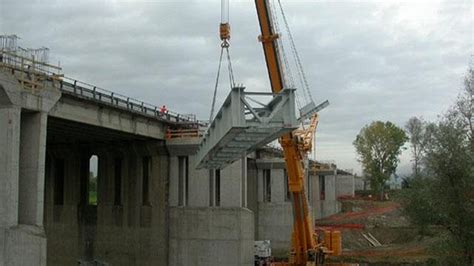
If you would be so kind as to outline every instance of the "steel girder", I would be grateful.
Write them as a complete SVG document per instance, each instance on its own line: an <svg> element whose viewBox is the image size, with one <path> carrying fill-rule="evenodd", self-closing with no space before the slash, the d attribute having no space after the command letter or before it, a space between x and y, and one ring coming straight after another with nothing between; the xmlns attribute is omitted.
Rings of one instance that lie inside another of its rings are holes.
<svg viewBox="0 0 474 266"><path fill-rule="evenodd" d="M243 87L234 87L230 92L216 116L210 125L201 143L197 152L197 168L220 169L241 158L247 154L264 145L297 128L298 124L295 113L295 89L286 89L277 94L254 92L245 92ZM269 102L265 104L251 98L261 96L273 96ZM251 105L250 102L256 102L260 105L258 108Z"/></svg>

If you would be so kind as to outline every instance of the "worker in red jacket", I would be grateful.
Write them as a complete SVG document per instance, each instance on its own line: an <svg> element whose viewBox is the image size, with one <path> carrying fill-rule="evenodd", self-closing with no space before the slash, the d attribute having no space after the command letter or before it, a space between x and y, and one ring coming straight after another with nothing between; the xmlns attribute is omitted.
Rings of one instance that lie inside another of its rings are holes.
<svg viewBox="0 0 474 266"><path fill-rule="evenodd" d="M163 117L168 111L165 105L163 105L160 109L160 113Z"/></svg>

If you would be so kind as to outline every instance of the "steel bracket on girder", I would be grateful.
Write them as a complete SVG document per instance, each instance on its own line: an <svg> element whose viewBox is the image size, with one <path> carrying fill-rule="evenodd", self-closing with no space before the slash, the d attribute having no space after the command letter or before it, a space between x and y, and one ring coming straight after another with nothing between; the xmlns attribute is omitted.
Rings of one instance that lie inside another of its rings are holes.
<svg viewBox="0 0 474 266"><path fill-rule="evenodd" d="M292 131L298 127L298 123L295 112L295 89L284 89L278 94L259 92L246 92L244 87L234 87L230 92L216 116L209 126L196 154L197 160L196 168L220 169L239 159L258 148L278 138L288 132ZM271 98L266 103L262 103L260 99Z"/></svg>

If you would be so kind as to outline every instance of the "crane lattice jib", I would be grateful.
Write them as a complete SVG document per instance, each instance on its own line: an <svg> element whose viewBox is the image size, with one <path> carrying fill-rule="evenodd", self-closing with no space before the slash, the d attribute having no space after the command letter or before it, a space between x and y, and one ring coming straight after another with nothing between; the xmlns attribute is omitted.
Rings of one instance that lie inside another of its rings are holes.
<svg viewBox="0 0 474 266"><path fill-rule="evenodd" d="M288 177L288 185L292 196L294 223L292 238L292 253L290 257L290 263L294 265L305 265L309 258L311 252L315 252L317 245L314 235L312 220L309 215L307 198L304 192L304 159L300 151L292 133L288 133L279 139L282 146L285 158ZM273 29L271 18L271 12L269 0L255 0L256 7L261 31L259 39L262 43L269 77L271 85L272 91L276 93L280 92L284 87L282 70L278 53L278 45L276 40L279 36Z"/></svg>

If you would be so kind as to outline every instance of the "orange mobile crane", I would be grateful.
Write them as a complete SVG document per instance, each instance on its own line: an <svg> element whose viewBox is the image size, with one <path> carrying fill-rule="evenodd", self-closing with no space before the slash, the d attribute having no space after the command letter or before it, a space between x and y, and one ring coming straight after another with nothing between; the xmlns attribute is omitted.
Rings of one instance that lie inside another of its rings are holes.
<svg viewBox="0 0 474 266"><path fill-rule="evenodd" d="M288 176L288 184L293 206L294 224L291 242L292 246L289 262L290 265L305 265L309 262L313 264L318 263L323 263L325 256L329 251L322 243L318 243L313 227L312 220L309 213L307 198L305 194L304 183L305 174L304 161L306 154L311 150L312 138L316 129L318 118L317 114L314 114L309 128L305 130L296 130L283 136L279 140L283 150ZM284 89L283 73L281 68L278 47L276 41L279 37L278 33L274 32L274 28L271 19L272 17L269 0L255 0L256 8L260 26L261 32L259 39L263 47L268 73L273 93L278 93Z"/></svg>
<svg viewBox="0 0 474 266"><path fill-rule="evenodd" d="M288 185L292 200L294 221L291 243L292 246L288 265L319 265L324 263L324 260L328 254L333 253L330 249L332 239L326 233L325 237L326 241L318 242L318 237L314 231L311 217L309 212L307 199L304 186L305 173L304 162L308 154L312 149L313 138L318 122L318 115L313 107L313 112L309 112L308 116L312 113L309 127L297 129L290 133L283 135L279 140L283 150L288 176ZM277 41L280 36L275 31L272 20L272 15L269 0L255 0L256 8L260 26L261 34L258 39L262 43L269 77L273 94L278 94L285 88L282 68L280 64L278 45ZM230 26L227 20L225 19L228 6L227 0L222 0L222 19L219 30L223 48L229 48L230 32ZM274 265L283 265L281 262ZM328 102L321 104L326 106Z"/></svg>
<svg viewBox="0 0 474 266"><path fill-rule="evenodd" d="M308 204L304 188L304 151L299 148L301 146L298 142L297 136L293 132L287 134L280 138L280 143L283 149L288 177L288 184L293 206L294 224L291 242L292 248L289 260L290 264L295 265L305 265L309 261L323 262L325 256L323 246L317 243L311 217L309 215ZM275 42L279 35L273 29L269 4L268 0L255 0L256 7L261 31L259 38L263 47L268 72L272 90L273 93L278 93L284 89L283 76L282 70L280 63L277 43Z"/></svg>

